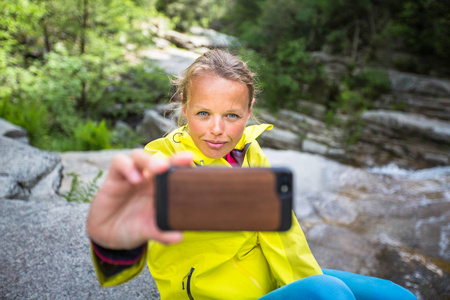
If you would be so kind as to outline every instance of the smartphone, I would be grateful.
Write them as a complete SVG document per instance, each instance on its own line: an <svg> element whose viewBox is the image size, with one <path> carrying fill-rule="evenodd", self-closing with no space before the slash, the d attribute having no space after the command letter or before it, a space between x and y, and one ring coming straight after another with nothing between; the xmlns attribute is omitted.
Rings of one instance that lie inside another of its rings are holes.
<svg viewBox="0 0 450 300"><path fill-rule="evenodd" d="M292 211L293 179L292 172L286 168L241 168L188 167L184 168L171 168L165 173L156 176L156 201L157 225L161 230L250 231L284 231L290 229L292 222Z"/></svg>

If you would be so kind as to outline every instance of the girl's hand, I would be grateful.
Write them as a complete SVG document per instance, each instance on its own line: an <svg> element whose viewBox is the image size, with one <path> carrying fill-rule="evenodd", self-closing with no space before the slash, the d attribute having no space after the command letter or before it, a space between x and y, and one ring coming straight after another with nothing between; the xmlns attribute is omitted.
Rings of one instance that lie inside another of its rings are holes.
<svg viewBox="0 0 450 300"><path fill-rule="evenodd" d="M180 166L189 166L192 162L192 155L188 153L176 154L169 159L161 159L153 157L142 150L134 150L130 157L123 155L118 155L114 158L107 177L91 204L87 219L86 232L93 241L103 247L111 249L133 249L145 243L149 240L154 240L167 244L180 242L182 238L182 232L163 232L157 226L154 205L154 179L155 175L166 171L171 165Z"/></svg>

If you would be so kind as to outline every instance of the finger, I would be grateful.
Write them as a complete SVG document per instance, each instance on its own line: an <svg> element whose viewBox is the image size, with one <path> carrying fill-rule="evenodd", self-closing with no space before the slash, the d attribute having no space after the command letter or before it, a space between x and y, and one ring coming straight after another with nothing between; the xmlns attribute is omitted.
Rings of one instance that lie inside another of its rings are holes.
<svg viewBox="0 0 450 300"><path fill-rule="evenodd" d="M111 166L109 170L109 177L116 179L122 179L124 178L131 183L137 184L142 180L142 176L140 171L136 167L132 159L124 154L117 154L113 159Z"/></svg>
<svg viewBox="0 0 450 300"><path fill-rule="evenodd" d="M182 232L176 231L172 231L168 232L161 232L152 238L155 240L161 243L166 244L172 244L181 242L183 240L183 236Z"/></svg>
<svg viewBox="0 0 450 300"><path fill-rule="evenodd" d="M170 158L170 162L172 165L179 166L190 166L193 162L193 154L190 152L181 152L175 154Z"/></svg>
<svg viewBox="0 0 450 300"><path fill-rule="evenodd" d="M153 156L146 152L142 150L136 150L132 152L131 157L136 166L143 174L144 178L148 179L153 177L153 175L161 173L166 171L170 166L168 159Z"/></svg>

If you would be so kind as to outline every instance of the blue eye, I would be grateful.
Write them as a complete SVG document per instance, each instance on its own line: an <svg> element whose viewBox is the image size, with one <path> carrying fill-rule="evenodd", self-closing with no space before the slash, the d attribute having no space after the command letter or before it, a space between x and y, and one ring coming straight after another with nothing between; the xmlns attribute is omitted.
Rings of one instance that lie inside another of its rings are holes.
<svg viewBox="0 0 450 300"><path fill-rule="evenodd" d="M203 111L199 112L196 114L203 117L208 116L208 113Z"/></svg>
<svg viewBox="0 0 450 300"><path fill-rule="evenodd" d="M235 114L231 113L227 115L229 116L228 117L235 119L233 118L239 118L239 116Z"/></svg>

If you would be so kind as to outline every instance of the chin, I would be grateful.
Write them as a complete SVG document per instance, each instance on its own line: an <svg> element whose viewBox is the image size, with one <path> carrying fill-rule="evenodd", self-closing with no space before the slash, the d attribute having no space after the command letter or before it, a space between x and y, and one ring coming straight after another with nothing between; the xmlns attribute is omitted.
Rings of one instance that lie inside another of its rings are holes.
<svg viewBox="0 0 450 300"><path fill-rule="evenodd" d="M204 153L205 155L206 156L213 159L218 159L223 157L228 153L215 153L217 152L213 153L209 152L208 153Z"/></svg>
<svg viewBox="0 0 450 300"><path fill-rule="evenodd" d="M202 151L203 154L208 157L214 159L218 159L224 157L227 153L231 151L232 150L225 150L221 149L216 151L208 148L206 149L203 150L205 151Z"/></svg>

